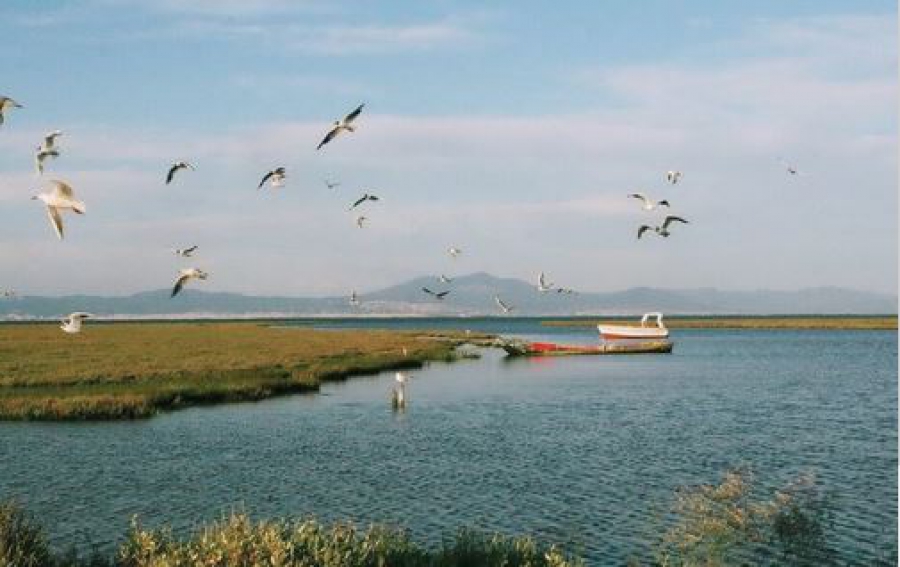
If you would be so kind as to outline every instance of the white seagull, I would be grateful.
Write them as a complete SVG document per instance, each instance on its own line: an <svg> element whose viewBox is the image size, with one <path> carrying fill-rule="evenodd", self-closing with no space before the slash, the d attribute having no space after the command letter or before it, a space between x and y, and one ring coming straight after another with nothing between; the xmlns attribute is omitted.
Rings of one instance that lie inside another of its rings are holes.
<svg viewBox="0 0 900 567"><path fill-rule="evenodd" d="M366 216L358 216L356 220L356 225L357 223L358 228L364 228L364 223L368 220Z"/></svg>
<svg viewBox="0 0 900 567"><path fill-rule="evenodd" d="M38 175L43 174L44 170L44 162L49 158L55 158L59 156L59 151L55 144L56 138L62 135L62 131L56 130L46 134L41 145L36 148L35 153L35 165Z"/></svg>
<svg viewBox="0 0 900 567"><path fill-rule="evenodd" d="M690 223L686 220L677 216L668 215L665 218L661 226L652 227L648 225L643 225L639 227L638 234L638 240L642 237L643 233L652 230L658 235L663 237L667 237L671 234L668 229L669 225L673 222L680 222L686 224Z"/></svg>
<svg viewBox="0 0 900 567"><path fill-rule="evenodd" d="M666 200L654 201L642 193L635 193L627 195L628 197L640 199L642 203L642 209L646 211L652 211L661 206L670 207L670 203Z"/></svg>
<svg viewBox="0 0 900 567"><path fill-rule="evenodd" d="M683 176L683 172L675 170L671 170L666 173L666 180L673 185L678 183Z"/></svg>
<svg viewBox="0 0 900 567"><path fill-rule="evenodd" d="M71 334L75 334L81 331L82 324L85 319L94 316L89 313L83 312L74 312L64 319L61 322L60 328L65 332Z"/></svg>
<svg viewBox="0 0 900 567"><path fill-rule="evenodd" d="M182 161L178 161L171 164L166 177L166 184L170 184L172 181L176 172L182 169L188 169L195 170L194 166L188 162Z"/></svg>
<svg viewBox="0 0 900 567"><path fill-rule="evenodd" d="M174 251L175 255L182 257L192 257L193 254L198 248L197 244L192 246L184 249L175 249Z"/></svg>
<svg viewBox="0 0 900 567"><path fill-rule="evenodd" d="M539 292L544 293L552 290L554 284L546 282L546 277L543 271L539 275L537 288Z"/></svg>
<svg viewBox="0 0 900 567"><path fill-rule="evenodd" d="M277 167L264 175L259 184L257 190L261 189L268 181L272 188L283 187L286 176L286 167Z"/></svg>
<svg viewBox="0 0 900 567"><path fill-rule="evenodd" d="M0 96L0 125L4 124L5 114L8 110L14 108L22 108L22 106L11 98L4 96Z"/></svg>
<svg viewBox="0 0 900 567"><path fill-rule="evenodd" d="M203 280L207 279L208 274L197 268L187 268L179 271L179 276L175 283L171 293L170 298L176 296L181 290L190 280L195 279Z"/></svg>
<svg viewBox="0 0 900 567"><path fill-rule="evenodd" d="M340 132L345 130L349 132L354 132L355 130L351 123L358 117L365 105L361 104L354 110L339 121L335 121L331 129L319 144L316 149L318 150L335 138Z"/></svg>
<svg viewBox="0 0 900 567"><path fill-rule="evenodd" d="M75 199L71 186L62 181L54 180L49 183L54 187L51 191L39 194L32 197L33 200L40 200L45 204L48 216L55 231L59 239L63 239L63 224L61 211L66 210L71 210L76 213L80 214L84 214L86 210L84 203Z"/></svg>
<svg viewBox="0 0 900 567"><path fill-rule="evenodd" d="M451 257L456 258L460 255L462 254L462 250L455 247L452 247L448 248L448 253L449 253Z"/></svg>
<svg viewBox="0 0 900 567"><path fill-rule="evenodd" d="M361 303L355 290L351 292L349 300L349 304L354 307L358 307Z"/></svg>
<svg viewBox="0 0 900 567"><path fill-rule="evenodd" d="M497 294L494 297L495 302L500 308L504 314L510 313L514 308L513 306L506 304Z"/></svg>

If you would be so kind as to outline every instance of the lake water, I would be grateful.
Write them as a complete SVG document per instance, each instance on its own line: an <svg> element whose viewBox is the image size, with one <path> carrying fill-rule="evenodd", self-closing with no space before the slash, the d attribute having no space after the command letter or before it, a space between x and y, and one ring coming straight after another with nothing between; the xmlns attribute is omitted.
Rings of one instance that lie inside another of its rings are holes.
<svg viewBox="0 0 900 567"><path fill-rule="evenodd" d="M325 385L319 395L298 395L260 402L189 409L142 421L107 423L0 423L0 498L15 497L43 521L56 545L111 546L126 532L132 514L151 527L165 521L180 531L238 508L259 517L315 515L323 519L389 523L405 527L420 541L433 542L464 524L514 534L526 533L571 545L592 564L621 564L631 555L644 556L663 530L660 521L679 485L717 482L730 467L747 466L762 489L780 488L799 475L811 473L829 497L834 519L827 532L843 563L865 565L881 560L897 563L897 334L877 331L761 331L688 330L672 332L676 351L671 355L508 360L497 351L483 351L481 359L434 365L413 373L407 411L395 415L388 404L392 373ZM534 320L467 320L331 321L314 323L323 327L466 328L585 343L597 340L595 331L543 328Z"/></svg>

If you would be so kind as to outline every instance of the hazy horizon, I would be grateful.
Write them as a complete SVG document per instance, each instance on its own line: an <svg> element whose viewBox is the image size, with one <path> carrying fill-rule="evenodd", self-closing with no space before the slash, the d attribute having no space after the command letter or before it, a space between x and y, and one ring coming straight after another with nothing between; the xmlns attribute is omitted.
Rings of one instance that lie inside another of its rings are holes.
<svg viewBox="0 0 900 567"><path fill-rule="evenodd" d="M211 1L88 0L81 2L9 2L0 30L11 47L0 54L6 74L0 92L25 106L7 113L0 135L0 287L26 295L123 295L171 287L179 268L194 265L210 271L210 279L190 288L265 296L322 297L380 289L424 274L490 272L531 282L542 269L563 286L600 293L639 287L741 291L837 287L888 294L897 293L897 5L880 2L642 3L638 6L578 2L551 7L532 2L483 6L479 2L375 5L344 1L322 5L279 0ZM88 207L85 216L66 215L66 240L58 242L39 203L29 200L48 179L68 180ZM637 190L668 201L692 224L674 227L672 237L635 239L638 224L658 219L626 196ZM32 151L46 131L59 128L61 153L41 180L33 172ZM366 102L357 131L315 151L330 122ZM383 199L362 208L370 224L359 230L346 207L366 190ZM286 187L256 191L260 176L279 164L289 168ZM167 165L181 158L198 166L165 186ZM169 250L197 244L197 258L180 260ZM663 180L667 169L683 170L684 180L672 187ZM796 165L802 175L789 176L780 160ZM464 249L456 261L445 253L450 245ZM329 191L324 178L343 183Z"/></svg>

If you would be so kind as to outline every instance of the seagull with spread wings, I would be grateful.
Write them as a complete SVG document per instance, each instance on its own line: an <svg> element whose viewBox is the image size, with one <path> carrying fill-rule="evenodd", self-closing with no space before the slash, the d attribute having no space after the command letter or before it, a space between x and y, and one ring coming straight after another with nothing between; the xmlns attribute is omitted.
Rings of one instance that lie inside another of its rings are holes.
<svg viewBox="0 0 900 567"><path fill-rule="evenodd" d="M676 222L687 224L689 224L689 222L683 218L678 216L668 215L665 218L661 226L654 227L647 225L640 225L638 232L638 238L639 240L646 231L653 230L658 236L667 237L671 234L668 229L671 223Z"/></svg>
<svg viewBox="0 0 900 567"><path fill-rule="evenodd" d="M331 141L343 131L354 132L355 130L352 124L362 111L365 105L366 104L360 104L357 108L348 114L342 119L333 123L332 127L316 148L318 150Z"/></svg>
<svg viewBox="0 0 900 567"><path fill-rule="evenodd" d="M174 251L175 255L182 257L192 257L193 254L198 248L197 244L187 248L181 249L175 249Z"/></svg>
<svg viewBox="0 0 900 567"><path fill-rule="evenodd" d="M358 199L350 206L348 210L352 210L367 201L380 201L378 196L366 193Z"/></svg>
<svg viewBox="0 0 900 567"><path fill-rule="evenodd" d="M85 319L94 316L89 313L83 312L74 312L61 321L60 328L65 332L71 334L75 334L81 331L82 324Z"/></svg>
<svg viewBox="0 0 900 567"><path fill-rule="evenodd" d="M646 211L652 211L661 206L670 207L670 203L666 200L654 201L646 196L645 194L639 192L637 193L633 193L628 195L628 197L639 199L642 203L642 209Z"/></svg>
<svg viewBox="0 0 900 567"><path fill-rule="evenodd" d="M258 190L260 189L268 182L272 188L283 187L286 176L286 167L278 167L264 174L258 186Z"/></svg>
<svg viewBox="0 0 900 567"><path fill-rule="evenodd" d="M84 203L75 199L72 187L66 183L58 180L54 180L49 182L53 186L52 190L33 196L31 200L39 200L43 202L46 207L47 213L51 223L59 239L62 240L64 232L61 212L65 210L70 210L78 214L84 214L86 210Z"/></svg>
<svg viewBox="0 0 900 567"><path fill-rule="evenodd" d="M349 299L349 304L354 307L358 307L361 303L355 290L353 292L352 290Z"/></svg>
<svg viewBox="0 0 900 567"><path fill-rule="evenodd" d="M678 183L683 176L683 172L675 170L671 170L666 173L666 180L673 185Z"/></svg>
<svg viewBox="0 0 900 567"><path fill-rule="evenodd" d="M187 169L195 170L193 165L185 161L178 161L171 164L171 165L167 173L166 180L167 185L171 183L174 178L175 173L180 170Z"/></svg>
<svg viewBox="0 0 900 567"><path fill-rule="evenodd" d="M433 291L426 287L421 287L422 291L427 294L439 300L443 300L450 292L452 290L447 290L439 292Z"/></svg>
<svg viewBox="0 0 900 567"><path fill-rule="evenodd" d="M13 108L23 108L22 105L10 98L5 96L0 96L0 125L4 124L5 116L6 112Z"/></svg>
<svg viewBox="0 0 900 567"><path fill-rule="evenodd" d="M462 254L462 250L458 248L454 247L450 247L447 251L450 256L455 259L456 258L460 255Z"/></svg>
<svg viewBox="0 0 900 567"><path fill-rule="evenodd" d="M187 268L179 271L179 276L174 285L170 297L175 297L189 281L194 279L203 280L207 279L208 274L197 268Z"/></svg>
<svg viewBox="0 0 900 567"><path fill-rule="evenodd" d="M548 283L545 274L542 270L539 275L537 288L539 292L544 293L552 290L554 285L553 283Z"/></svg>
<svg viewBox="0 0 900 567"><path fill-rule="evenodd" d="M56 138L62 135L62 131L56 130L46 134L41 145L36 148L35 153L35 165L38 176L44 173L44 162L49 158L55 158L59 156L59 151L55 144Z"/></svg>
<svg viewBox="0 0 900 567"><path fill-rule="evenodd" d="M514 310L514 306L508 304L503 301L499 296L500 295L495 295L494 298L495 302L505 315L509 313Z"/></svg>

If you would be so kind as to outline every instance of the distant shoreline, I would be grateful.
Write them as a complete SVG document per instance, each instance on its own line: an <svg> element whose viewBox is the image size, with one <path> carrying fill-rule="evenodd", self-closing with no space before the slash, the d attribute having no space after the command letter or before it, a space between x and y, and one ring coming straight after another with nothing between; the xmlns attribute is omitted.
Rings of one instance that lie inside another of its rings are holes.
<svg viewBox="0 0 900 567"><path fill-rule="evenodd" d="M830 315L778 316L766 315L768 316L674 316L665 318L664 323L670 329L728 329L793 330L898 330L898 315L871 316L867 315ZM619 317L590 319L556 319L542 321L542 325L550 327L594 327L600 323L613 321L620 323L624 319Z"/></svg>

